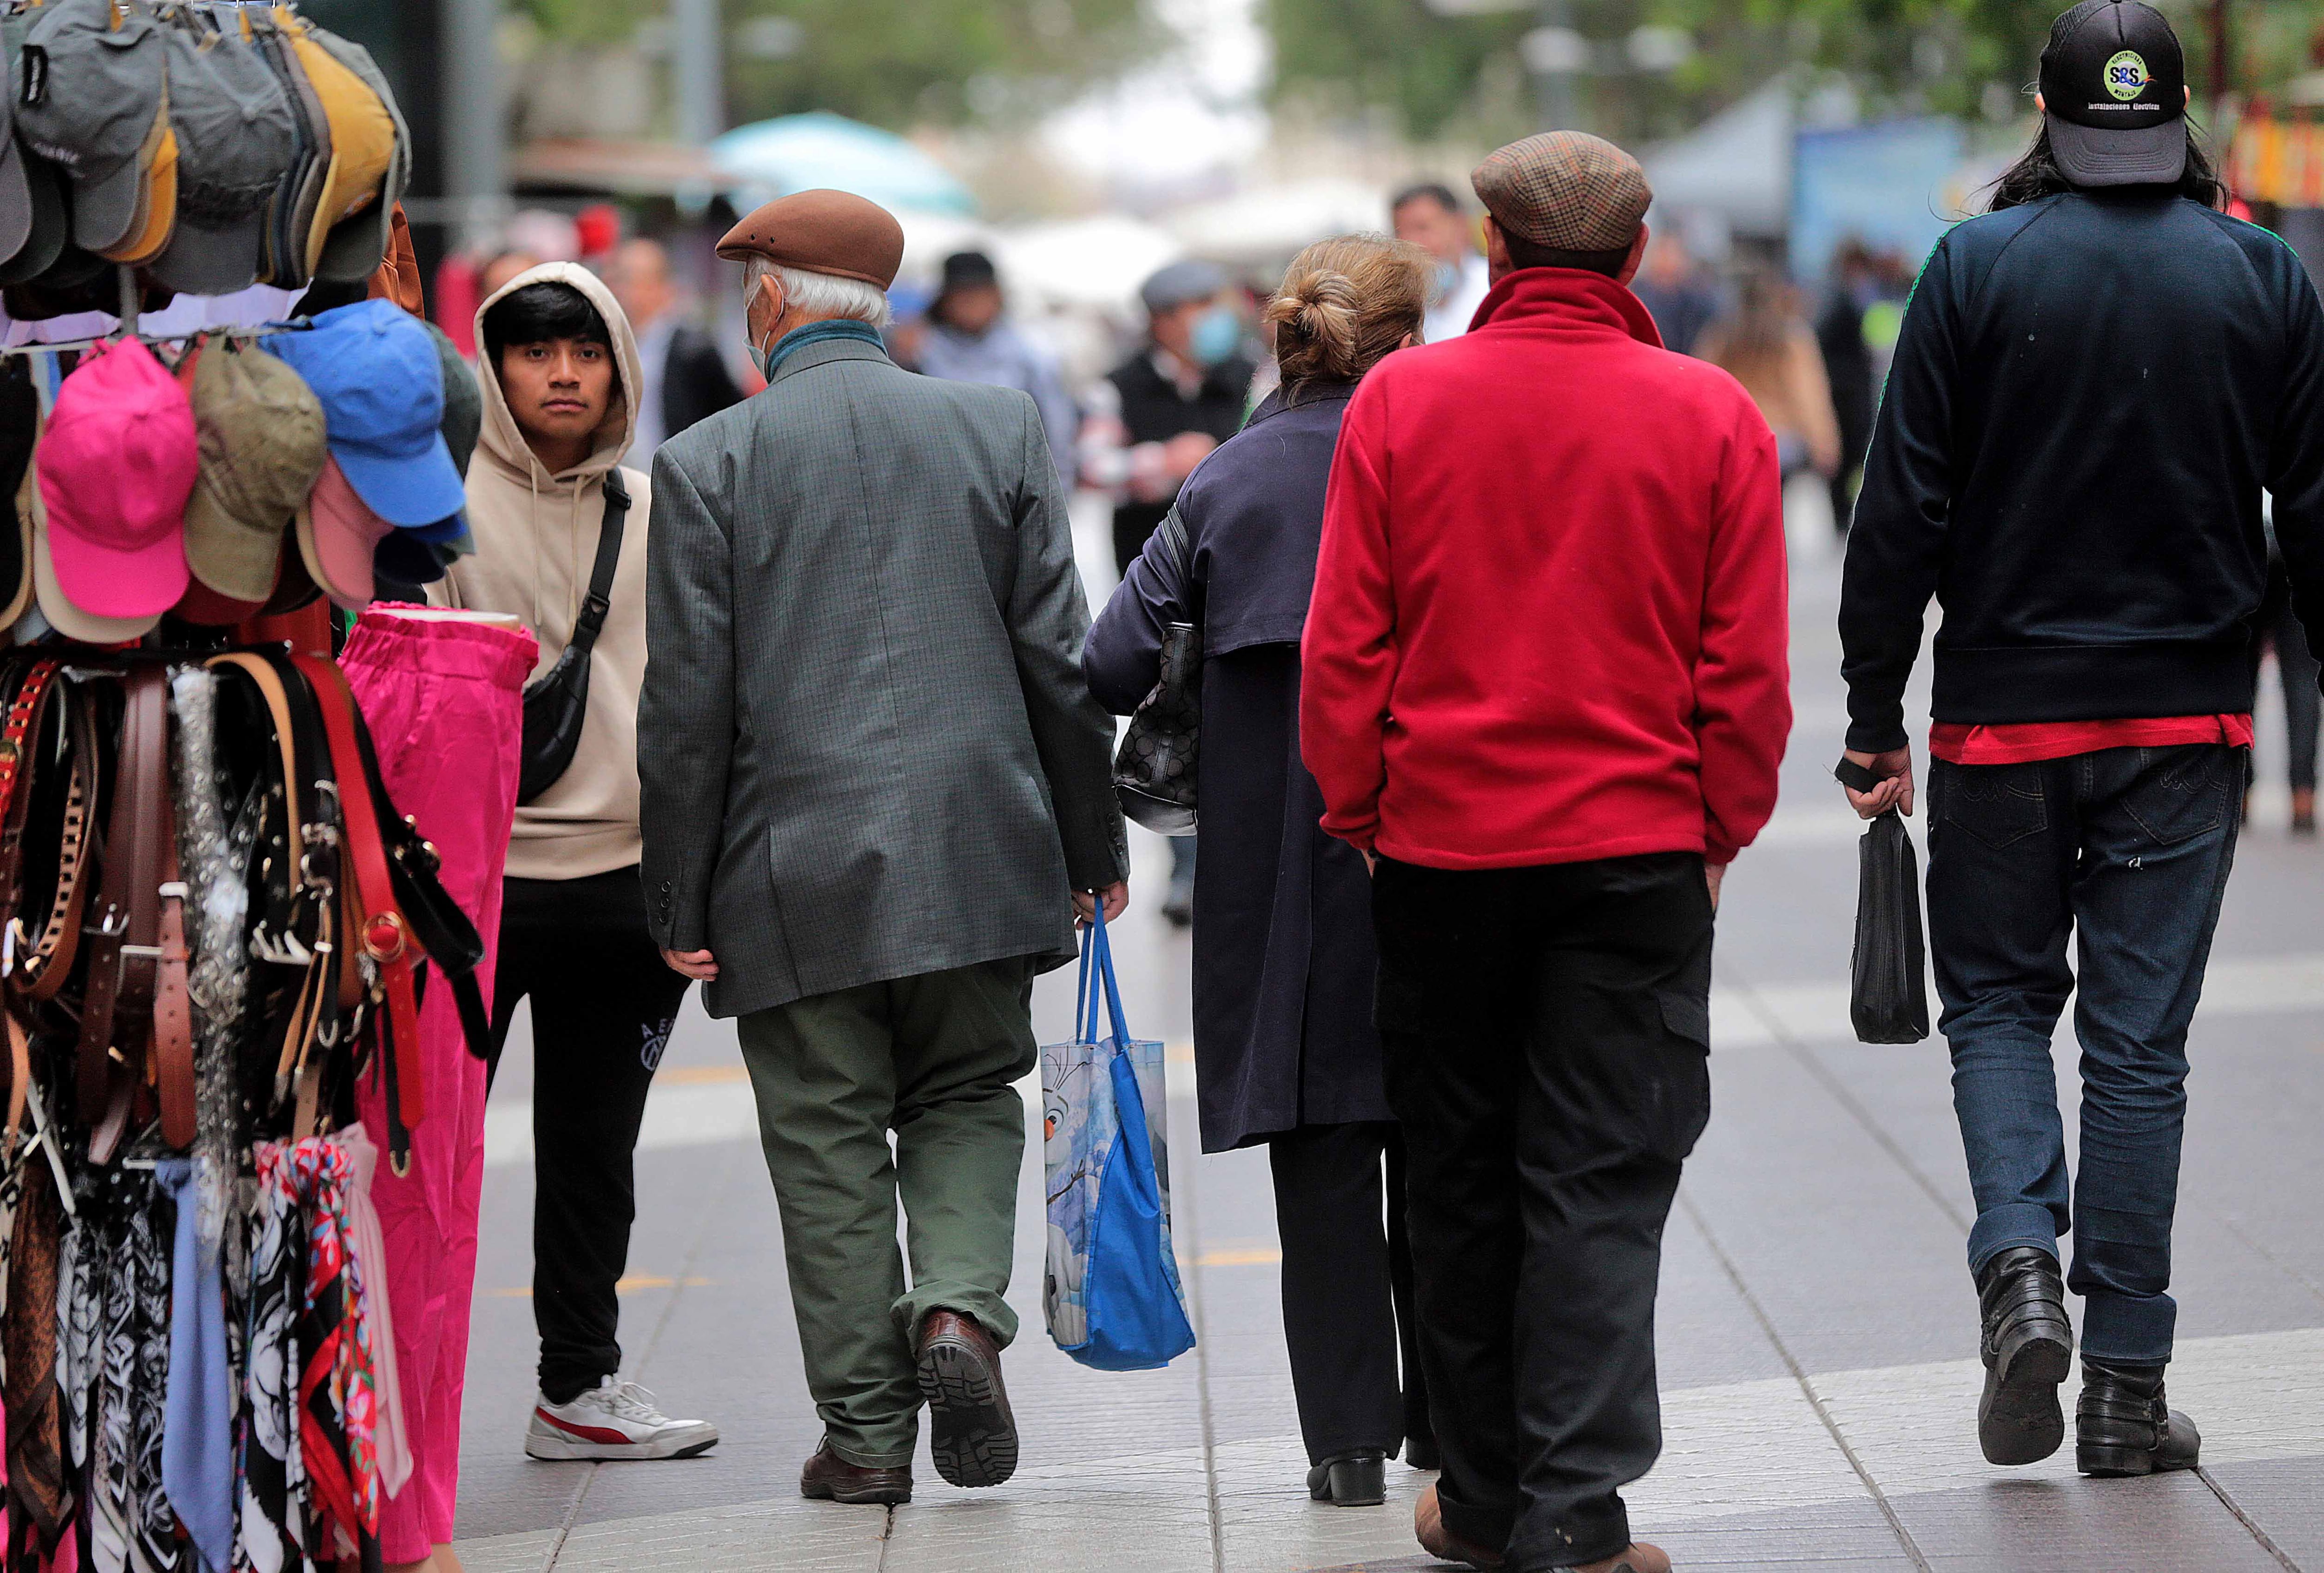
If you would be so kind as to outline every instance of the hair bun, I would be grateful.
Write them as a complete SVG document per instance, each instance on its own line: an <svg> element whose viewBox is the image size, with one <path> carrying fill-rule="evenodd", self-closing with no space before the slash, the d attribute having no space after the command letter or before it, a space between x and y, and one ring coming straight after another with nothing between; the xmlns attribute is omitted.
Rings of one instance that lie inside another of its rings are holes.
<svg viewBox="0 0 2324 1573"><path fill-rule="evenodd" d="M1264 318L1277 329L1277 357L1286 386L1319 378L1352 382L1419 329L1430 274L1430 259L1416 246L1379 236L1355 236L1318 242L1295 258Z"/></svg>

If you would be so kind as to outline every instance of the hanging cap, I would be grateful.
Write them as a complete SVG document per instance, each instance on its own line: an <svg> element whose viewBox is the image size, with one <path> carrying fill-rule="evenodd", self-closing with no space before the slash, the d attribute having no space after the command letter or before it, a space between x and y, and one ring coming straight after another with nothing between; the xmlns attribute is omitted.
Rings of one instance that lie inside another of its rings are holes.
<svg viewBox="0 0 2324 1573"><path fill-rule="evenodd" d="M14 625L31 596L30 523L24 490L41 427L38 394L28 362L22 356L11 356L0 363L0 507L7 507L9 516L0 523L0 625Z"/></svg>
<svg viewBox="0 0 2324 1573"><path fill-rule="evenodd" d="M329 449L350 483L369 506L395 525L424 526L447 519L465 506L465 489L441 430L446 385L436 344L421 321L386 300L369 300L321 313L310 330L275 334L263 342L266 350L289 363L312 389L324 409Z"/></svg>
<svg viewBox="0 0 2324 1573"><path fill-rule="evenodd" d="M760 256L784 266L866 282L884 291L892 283L902 261L905 236L896 218L884 208L859 196L829 189L798 192L762 206L738 222L717 244L717 255L732 262Z"/></svg>
<svg viewBox="0 0 2324 1573"><path fill-rule="evenodd" d="M327 456L324 410L291 366L278 358L225 342L205 347L195 374L191 404L197 430L199 459L197 481L185 513L185 553L191 574L214 591L244 601L265 602L276 585L283 541L300 504L311 490Z"/></svg>
<svg viewBox="0 0 2324 1573"><path fill-rule="evenodd" d="M2187 88L2182 49L2170 23L2157 10L2134 0L2084 0L2057 18L2041 60L2040 83L2053 158L2069 181L2083 187L2176 183L2185 171L2188 142L2184 120Z"/></svg>
<svg viewBox="0 0 2324 1573"><path fill-rule="evenodd" d="M285 289L301 289L310 282L309 244L328 178L333 149L330 120L281 18L288 15L290 28L299 24L295 14L244 9L242 16L252 26L260 51L282 85L299 130L299 151L272 203L265 239L265 260L260 281Z"/></svg>
<svg viewBox="0 0 2324 1573"><path fill-rule="evenodd" d="M263 261L263 233L271 201L297 155L297 127L283 86L254 44L245 42L237 27L212 35L181 25L166 30L170 116L177 143L177 226L168 248L152 264L153 278L170 289L193 294L227 294L246 288L256 280Z"/></svg>
<svg viewBox="0 0 2324 1573"><path fill-rule="evenodd" d="M305 504L297 512L296 527L300 557L310 578L337 606L352 611L361 611L373 598L375 553L381 541L394 532L394 526L367 505L335 458L327 459Z"/></svg>
<svg viewBox="0 0 2324 1573"><path fill-rule="evenodd" d="M333 228L379 205L385 182L397 161L398 125L383 97L318 39L315 31L278 6L276 15L328 123L332 148L321 191L304 239L306 273L309 278L330 276L347 282L364 279L378 266L380 251L374 246L364 264L342 275L323 273L327 245ZM390 200L387 213L374 213L371 227L383 245L393 204ZM361 259L363 236L357 233L353 245L342 249L343 266Z"/></svg>
<svg viewBox="0 0 2324 1573"><path fill-rule="evenodd" d="M97 350L62 382L40 454L42 493L48 516L54 569L60 588L73 604L98 617L133 619L161 614L183 594L188 578L182 525L198 465L195 423L186 392L142 343L127 338Z"/></svg>
<svg viewBox="0 0 2324 1573"><path fill-rule="evenodd" d="M388 116L392 138L390 155L374 199L360 200L329 226L314 268L315 277L349 283L371 276L391 252L396 213L410 183L410 134L392 91L367 49L310 23L307 35L375 97Z"/></svg>
<svg viewBox="0 0 2324 1573"><path fill-rule="evenodd" d="M152 168L167 123L163 38L151 17L115 0L58 0L38 11L25 36L15 84L15 123L33 151L63 168L73 188L72 239L88 251L105 252L141 239L151 218Z"/></svg>
<svg viewBox="0 0 2324 1573"><path fill-rule="evenodd" d="M444 414L439 427L456 468L465 481L475 449L480 438L483 417L482 393L475 375L448 335L433 322L425 324L436 346L444 395Z"/></svg>

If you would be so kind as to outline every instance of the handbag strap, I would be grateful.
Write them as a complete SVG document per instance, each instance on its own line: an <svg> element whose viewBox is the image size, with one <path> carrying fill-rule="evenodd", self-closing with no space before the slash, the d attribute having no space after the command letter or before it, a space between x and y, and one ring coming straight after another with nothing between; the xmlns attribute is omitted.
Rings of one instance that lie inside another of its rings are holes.
<svg viewBox="0 0 2324 1573"><path fill-rule="evenodd" d="M586 660L593 650L610 610L610 595L625 531L625 519L632 502L617 469L607 470L603 484L604 509L587 593L567 646Z"/></svg>

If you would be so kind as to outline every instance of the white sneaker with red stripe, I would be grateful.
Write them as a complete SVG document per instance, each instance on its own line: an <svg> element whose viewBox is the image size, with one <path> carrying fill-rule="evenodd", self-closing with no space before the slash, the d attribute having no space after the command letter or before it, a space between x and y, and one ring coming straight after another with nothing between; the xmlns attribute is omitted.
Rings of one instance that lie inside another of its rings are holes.
<svg viewBox="0 0 2324 1573"><path fill-rule="evenodd" d="M719 1441L718 1429L706 1421L672 1419L659 1412L653 1394L639 1385L608 1377L595 1389L584 1393L569 1403L557 1405L540 1394L526 1433L525 1450L533 1458L549 1460L647 1460L690 1457L707 1450Z"/></svg>

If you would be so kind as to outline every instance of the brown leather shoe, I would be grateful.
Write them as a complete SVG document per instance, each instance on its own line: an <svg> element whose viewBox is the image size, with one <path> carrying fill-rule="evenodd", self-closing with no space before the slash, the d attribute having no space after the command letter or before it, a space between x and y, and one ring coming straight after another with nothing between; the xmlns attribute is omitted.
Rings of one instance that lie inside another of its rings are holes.
<svg viewBox="0 0 2324 1573"><path fill-rule="evenodd" d="M1673 1563L1667 1554L1651 1544L1634 1543L1624 1551L1613 1557L1576 1568L1571 1573L1671 1573Z"/></svg>
<svg viewBox="0 0 2324 1573"><path fill-rule="evenodd" d="M970 1316L940 1308L924 1319L917 1342L918 1387L931 1411L931 1452L939 1475L953 1485L967 1488L997 1486L1011 1477L1019 1459L1019 1439L1002 1381L999 1349L988 1332Z"/></svg>
<svg viewBox="0 0 2324 1573"><path fill-rule="evenodd" d="M908 1466L876 1469L852 1464L833 1452L826 1438L802 1468L799 1492L804 1498L853 1504L898 1504L909 1503L912 1496L912 1474Z"/></svg>
<svg viewBox="0 0 2324 1573"><path fill-rule="evenodd" d="M1425 1487L1416 1504L1415 1528L1417 1540L1426 1552L1441 1560L1457 1562L1476 1569L1496 1569L1505 1565L1502 1554L1473 1544L1456 1536L1443 1525L1436 1485Z"/></svg>

